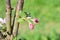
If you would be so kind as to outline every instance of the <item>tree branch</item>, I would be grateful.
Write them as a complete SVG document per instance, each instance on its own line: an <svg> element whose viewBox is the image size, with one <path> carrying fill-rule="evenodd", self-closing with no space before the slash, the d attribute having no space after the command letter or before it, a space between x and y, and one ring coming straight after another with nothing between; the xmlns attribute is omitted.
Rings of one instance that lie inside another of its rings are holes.
<svg viewBox="0 0 60 40"><path fill-rule="evenodd" d="M11 7L10 0L6 0L6 23L7 31L10 35L11 33Z"/></svg>
<svg viewBox="0 0 60 40"><path fill-rule="evenodd" d="M20 12L23 8L23 6L24 0L18 0L17 3L16 9L15 11L15 15L14 19L15 17L14 21L15 19L14 23L13 32L13 36L16 36L18 32L19 24L17 21L19 17L19 10Z"/></svg>

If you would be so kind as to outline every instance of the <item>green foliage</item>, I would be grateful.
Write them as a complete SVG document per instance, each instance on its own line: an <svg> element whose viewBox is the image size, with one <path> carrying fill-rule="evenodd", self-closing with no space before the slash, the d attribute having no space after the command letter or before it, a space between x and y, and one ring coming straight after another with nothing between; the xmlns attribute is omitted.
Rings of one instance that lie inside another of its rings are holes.
<svg viewBox="0 0 60 40"><path fill-rule="evenodd" d="M23 23L25 21L21 18L19 18L18 21L19 23Z"/></svg>
<svg viewBox="0 0 60 40"><path fill-rule="evenodd" d="M11 40L17 40L17 37L15 37Z"/></svg>

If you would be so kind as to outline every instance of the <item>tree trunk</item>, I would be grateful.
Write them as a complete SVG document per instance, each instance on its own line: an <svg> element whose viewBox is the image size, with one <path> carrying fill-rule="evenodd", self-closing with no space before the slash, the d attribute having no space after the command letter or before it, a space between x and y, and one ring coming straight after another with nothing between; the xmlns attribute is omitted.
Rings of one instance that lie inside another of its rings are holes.
<svg viewBox="0 0 60 40"><path fill-rule="evenodd" d="M23 6L24 0L18 0L15 12L15 17L13 18L15 18L13 30L13 36L15 37L16 36L18 32L19 24L17 21L19 17L19 10L20 12L23 8Z"/></svg>

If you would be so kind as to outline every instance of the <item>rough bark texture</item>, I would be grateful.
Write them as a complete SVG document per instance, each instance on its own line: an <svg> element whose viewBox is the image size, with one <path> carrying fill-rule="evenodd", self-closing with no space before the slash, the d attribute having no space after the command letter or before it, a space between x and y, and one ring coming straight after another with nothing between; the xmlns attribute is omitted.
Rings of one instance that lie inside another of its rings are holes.
<svg viewBox="0 0 60 40"><path fill-rule="evenodd" d="M6 36L7 39L5 40L11 40L11 14L12 10L11 9L11 5L10 0L6 0L6 22L7 34L7 38Z"/></svg>
<svg viewBox="0 0 60 40"><path fill-rule="evenodd" d="M11 7L10 0L6 0L6 23L7 31L10 35L11 33Z"/></svg>
<svg viewBox="0 0 60 40"><path fill-rule="evenodd" d="M14 16L15 20L13 30L13 36L16 36L18 32L19 24L17 21L19 17L19 11L21 11L23 7L24 0L18 0L15 13L15 18Z"/></svg>

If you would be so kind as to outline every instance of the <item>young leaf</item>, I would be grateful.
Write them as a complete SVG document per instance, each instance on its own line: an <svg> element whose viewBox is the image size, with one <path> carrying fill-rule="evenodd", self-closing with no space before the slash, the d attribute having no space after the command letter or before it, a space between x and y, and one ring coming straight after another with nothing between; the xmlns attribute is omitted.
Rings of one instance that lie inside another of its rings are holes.
<svg viewBox="0 0 60 40"><path fill-rule="evenodd" d="M23 23L21 22L25 21L21 18L19 18L18 21L19 23Z"/></svg>

